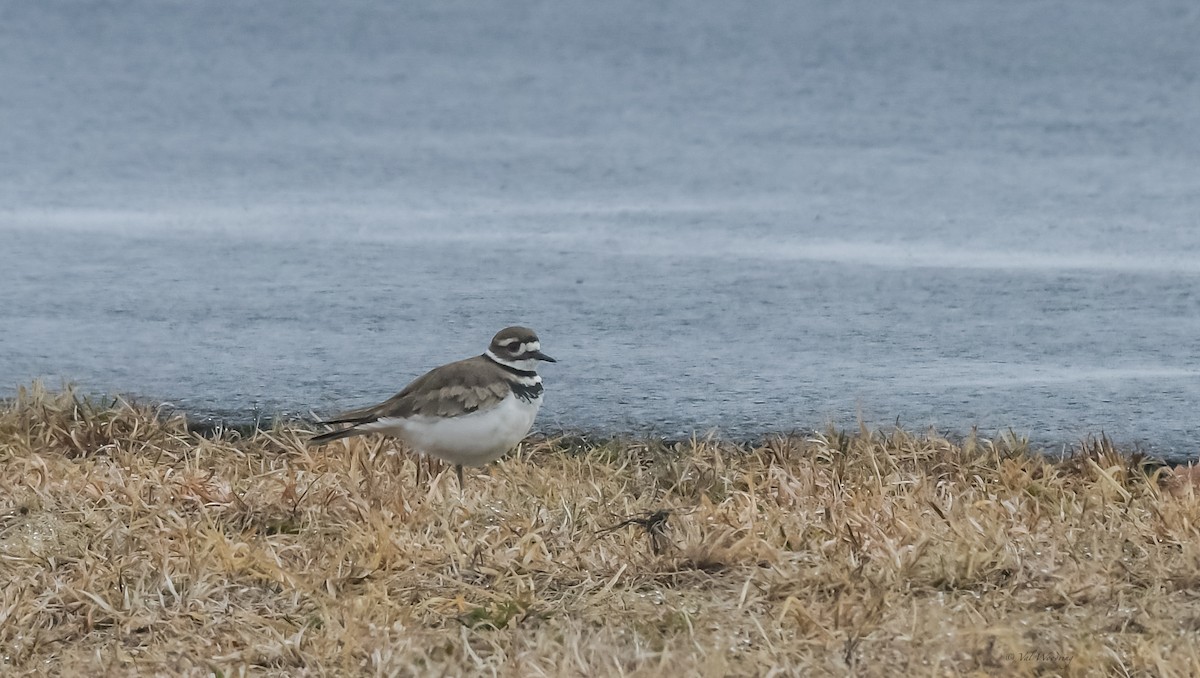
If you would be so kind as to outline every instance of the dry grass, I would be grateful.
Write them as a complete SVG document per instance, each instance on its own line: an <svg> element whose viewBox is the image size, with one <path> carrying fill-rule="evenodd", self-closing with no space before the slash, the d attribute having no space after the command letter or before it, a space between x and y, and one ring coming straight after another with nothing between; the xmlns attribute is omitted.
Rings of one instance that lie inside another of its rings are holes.
<svg viewBox="0 0 1200 678"><path fill-rule="evenodd" d="M470 474L462 495L451 471L417 483L418 463L382 440L364 439L306 450L303 427L204 438L189 432L184 421L120 403L98 405L33 387L0 410L0 675L710 675L810 675L1111 674L1198 675L1200 669L1200 502L1188 475L1150 471L1098 441L1063 463L1046 461L1015 441L950 441L900 432L779 439L752 447L703 442L667 446L644 441L535 440L485 471Z"/></svg>

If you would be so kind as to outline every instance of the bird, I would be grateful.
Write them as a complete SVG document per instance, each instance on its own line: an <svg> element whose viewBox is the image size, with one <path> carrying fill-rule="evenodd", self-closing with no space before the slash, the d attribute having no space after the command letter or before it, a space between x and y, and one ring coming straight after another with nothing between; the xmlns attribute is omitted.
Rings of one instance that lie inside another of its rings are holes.
<svg viewBox="0 0 1200 678"><path fill-rule="evenodd" d="M312 436L309 445L319 445L347 437L376 433L400 439L416 451L455 464L460 490L463 486L463 465L481 466L497 459L517 445L530 431L542 402L543 384L537 369L540 362L558 362L541 351L540 339L531 328L513 325L497 332L483 354L437 367L413 381L397 394L379 404L337 414L317 423L332 426L346 424L346 427Z"/></svg>

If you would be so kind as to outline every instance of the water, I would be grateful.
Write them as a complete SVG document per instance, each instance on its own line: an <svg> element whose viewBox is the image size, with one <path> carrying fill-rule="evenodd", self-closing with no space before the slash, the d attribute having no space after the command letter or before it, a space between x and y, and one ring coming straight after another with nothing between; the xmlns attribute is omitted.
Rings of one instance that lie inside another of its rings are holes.
<svg viewBox="0 0 1200 678"><path fill-rule="evenodd" d="M875 2L667 3L353 3L289 1L253 3L5 3L0 8L0 380L8 392L36 377L169 402L202 416L242 418L324 412L381 400L433 365L479 353L495 330L517 321L538 329L551 356L540 428L673 435L714 428L734 437L836 424L1017 432L1048 443L1069 443L1096 431L1165 455L1197 453L1200 357L1200 7L1190 2Z"/></svg>

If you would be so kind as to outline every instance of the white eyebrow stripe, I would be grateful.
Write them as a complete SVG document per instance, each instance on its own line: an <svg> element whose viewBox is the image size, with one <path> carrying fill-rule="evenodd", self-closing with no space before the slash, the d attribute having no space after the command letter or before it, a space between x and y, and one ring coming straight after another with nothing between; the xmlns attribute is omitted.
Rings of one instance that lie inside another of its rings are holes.
<svg viewBox="0 0 1200 678"><path fill-rule="evenodd" d="M511 337L497 342L499 346L504 346L506 347L515 342L519 340L515 337Z"/></svg>
<svg viewBox="0 0 1200 678"><path fill-rule="evenodd" d="M490 348L484 353L489 359L499 364L525 372L533 373L536 377L536 372L538 364L538 360L533 358L519 359L511 360L497 356Z"/></svg>

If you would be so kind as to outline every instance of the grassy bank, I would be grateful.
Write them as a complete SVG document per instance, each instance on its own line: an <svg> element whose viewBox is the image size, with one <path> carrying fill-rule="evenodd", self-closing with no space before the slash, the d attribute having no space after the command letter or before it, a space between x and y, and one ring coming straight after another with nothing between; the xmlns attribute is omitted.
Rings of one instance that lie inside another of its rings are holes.
<svg viewBox="0 0 1200 678"><path fill-rule="evenodd" d="M1128 674L1195 675L1200 672L1200 504L1187 474L1142 466L1099 442L1065 461L1049 462L1016 441L969 440L962 444L900 432L777 439L753 447L699 442L667 446L644 441L530 440L502 462L470 475L461 494L451 472L427 476L425 467L382 440L360 439L307 450L302 427L205 438L189 432L183 419L159 419L151 409L88 402L33 390L0 408L0 670L3 675L513 675L787 675Z"/></svg>

